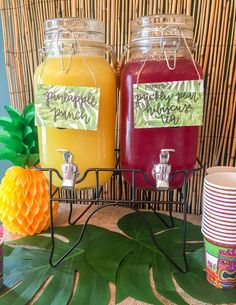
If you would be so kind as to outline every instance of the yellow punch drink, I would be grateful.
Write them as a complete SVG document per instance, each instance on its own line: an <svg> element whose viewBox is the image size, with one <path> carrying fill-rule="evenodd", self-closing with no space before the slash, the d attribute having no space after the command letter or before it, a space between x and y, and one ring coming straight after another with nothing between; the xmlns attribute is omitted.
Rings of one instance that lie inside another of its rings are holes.
<svg viewBox="0 0 236 305"><path fill-rule="evenodd" d="M61 168L64 161L61 151L69 151L81 177L88 168L114 167L115 127L115 94L116 84L113 70L104 58L105 51L104 38L104 26L102 22L93 19L77 18L46 20L46 56L43 62L37 69L35 73L36 123L38 125L40 160L42 167L55 168L61 172ZM90 173L83 181L75 187L86 188L96 186L95 174ZM100 186L110 178L111 172L100 174L99 181ZM53 183L58 186L62 185L60 179L54 179Z"/></svg>

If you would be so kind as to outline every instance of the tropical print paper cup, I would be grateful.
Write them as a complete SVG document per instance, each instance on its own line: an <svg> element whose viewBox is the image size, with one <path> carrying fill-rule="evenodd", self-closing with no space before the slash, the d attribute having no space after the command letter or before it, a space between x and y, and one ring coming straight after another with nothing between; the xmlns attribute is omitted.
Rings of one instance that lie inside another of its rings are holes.
<svg viewBox="0 0 236 305"><path fill-rule="evenodd" d="M234 247L225 245L223 246L217 243L210 241L205 238L204 240L205 248L205 254L206 276L209 283L214 286L221 289L232 289L236 287L236 246Z"/></svg>

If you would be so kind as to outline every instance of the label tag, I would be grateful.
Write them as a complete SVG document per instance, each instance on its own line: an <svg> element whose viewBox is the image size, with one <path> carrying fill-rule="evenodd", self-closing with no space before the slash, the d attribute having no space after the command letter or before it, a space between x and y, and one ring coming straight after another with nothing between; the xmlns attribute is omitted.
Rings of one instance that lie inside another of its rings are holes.
<svg viewBox="0 0 236 305"><path fill-rule="evenodd" d="M203 125L203 93L204 91L203 80L189 80L187 81L179 81L155 83L151 83L133 84L133 91L134 115L134 128L152 128L169 127L192 126Z"/></svg>
<svg viewBox="0 0 236 305"><path fill-rule="evenodd" d="M99 108L100 88L92 87L69 86L49 85L38 85L35 94L35 125L40 126L61 128L90 130L96 130L98 122Z"/></svg>

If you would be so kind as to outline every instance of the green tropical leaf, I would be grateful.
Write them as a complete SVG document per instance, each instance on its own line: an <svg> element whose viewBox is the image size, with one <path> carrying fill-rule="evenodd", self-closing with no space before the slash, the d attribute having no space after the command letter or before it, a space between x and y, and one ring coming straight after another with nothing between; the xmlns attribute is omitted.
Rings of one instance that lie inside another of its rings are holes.
<svg viewBox="0 0 236 305"><path fill-rule="evenodd" d="M30 103L26 105L23 110L22 115L25 119L27 115L33 112L34 112L34 103Z"/></svg>
<svg viewBox="0 0 236 305"><path fill-rule="evenodd" d="M14 164L18 166L20 166L24 168L26 167L28 158L30 156L27 154L17 154L15 158Z"/></svg>
<svg viewBox="0 0 236 305"><path fill-rule="evenodd" d="M10 118L2 117L0 117L0 126L9 133L13 137L15 137L21 140L22 138L22 128L18 128L11 120Z"/></svg>
<svg viewBox="0 0 236 305"><path fill-rule="evenodd" d="M23 167L30 166L34 165L38 160L38 142L37 129L34 123L35 112L34 109L34 104L30 103L23 109L22 115L16 110L11 106L7 105L5 108L9 116L10 117L0 117L0 127L3 127L0 130L0 142L1 150L0 159L8 160L15 165Z"/></svg>
<svg viewBox="0 0 236 305"><path fill-rule="evenodd" d="M30 154L38 154L39 152L38 140L37 143L35 140L35 142L31 148L30 149Z"/></svg>
<svg viewBox="0 0 236 305"><path fill-rule="evenodd" d="M15 126L19 126L19 125L23 124L23 119L21 114L15 109L11 106L9 105L5 105L5 107L4 107L8 114Z"/></svg>
<svg viewBox="0 0 236 305"><path fill-rule="evenodd" d="M136 252L131 254L123 260L118 271L116 284L117 288L116 302L118 303L122 301L129 296L133 296L134 298L147 303L154 304L162 304L156 297L153 292L151 287L150 280L150 268L149 263L150 259L149 256L151 255L148 249L141 246ZM127 282L127 278L129 279Z"/></svg>
<svg viewBox="0 0 236 305"><path fill-rule="evenodd" d="M4 283L5 287L0 296L0 305L11 304L24 305L28 303L48 278L50 281L39 296L35 304L40 305L46 304L59 305L66 305L71 298L71 304L105 305L109 304L109 282L114 282L116 286L116 302L120 301L129 296L142 301L157 305L162 304L161 300L156 297L150 285L150 272L152 268L156 290L163 297L178 305L183 305L187 304L176 291L175 284L179 285L185 291L195 299L212 304L225 304L234 302L236 297L236 291L219 290L208 284L205 276L201 234L200 227L188 223L188 251L194 251L187 255L191 271L184 274L176 269L153 244L152 240L142 217L136 213L124 216L118 223L119 227L126 235L114 232L98 227L90 225L88 226L81 244L63 261L56 268L51 268L48 262L51 246L50 236L32 236L13 241L4 246ZM167 229L154 213L144 212L145 218L152 226L156 239L161 247L167 251L178 263L182 261L181 253L182 221L174 218L175 228ZM56 239L56 245L55 261L77 240L83 226L70 226L68 227L55 227L55 234L63 236L64 240ZM78 285L74 287L74 277L78 270L79 276ZM163 216L164 221L169 221L168 216ZM73 286L76 291L72 294Z"/></svg>
<svg viewBox="0 0 236 305"><path fill-rule="evenodd" d="M25 126L24 131L24 136L22 141L24 144L24 145L28 147L28 153L30 152L34 153L38 153L38 141L37 130L35 126L33 129L29 126ZM32 150L32 148L34 148L33 151Z"/></svg>
<svg viewBox="0 0 236 305"><path fill-rule="evenodd" d="M29 132L23 139L24 144L29 148L29 150L35 145L35 141L36 141L35 135L32 131L30 127L29 128L28 130ZM30 128L30 132L29 130Z"/></svg>
<svg viewBox="0 0 236 305"><path fill-rule="evenodd" d="M30 153L27 147L24 148L25 152L23 153L21 152L19 153L5 146L2 146L0 150L0 160L6 160L10 161L13 165L18 166L25 168L25 167L29 167L33 166L38 163L39 159L39 155L36 148L35 149L36 153L35 154L33 149Z"/></svg>
<svg viewBox="0 0 236 305"><path fill-rule="evenodd" d="M25 108L23 112L23 115L25 124L30 126L32 127L36 125L34 125L35 113L34 104L30 103L32 104L28 104Z"/></svg>
<svg viewBox="0 0 236 305"><path fill-rule="evenodd" d="M17 152L13 150L6 147L5 147L1 149L0 152L0 160L7 160L11 162L15 165L16 165L15 163L15 159L17 155Z"/></svg>
<svg viewBox="0 0 236 305"><path fill-rule="evenodd" d="M110 296L109 286L108 285L108 281L101 276L97 271L88 264L84 257L84 263L80 266L79 270L79 274L80 278L77 290L72 301L71 305L84 304L92 305L97 304L108 304Z"/></svg>
<svg viewBox="0 0 236 305"><path fill-rule="evenodd" d="M13 138L8 132L4 130L0 130L0 143L4 145L3 150L5 146L6 147L18 153L20 153L24 152L25 148L25 146L22 142L22 141L16 138Z"/></svg>
<svg viewBox="0 0 236 305"><path fill-rule="evenodd" d="M35 121L34 123L35 116L35 112L32 112L28 114L25 119L25 124L26 124L32 128L35 126Z"/></svg>
<svg viewBox="0 0 236 305"><path fill-rule="evenodd" d="M7 290L8 292L0 296L0 304L7 304L10 302L21 305L26 304L37 291L40 286L47 280L50 275L52 279L44 291L35 304L39 305L42 304L62 305L67 304L71 296L73 288L75 272L79 271L79 283L77 287L71 304L106 305L109 300L109 290L108 281L101 276L97 271L88 264L85 258L85 254L83 250L77 250L67 259L60 264L57 268L50 268L48 261L51 244L49 237L37 236L34 237L29 237L13 242L15 244L29 245L34 247L34 249L28 249L23 247L17 247L12 251L3 251L9 253L4 259L5 264L4 273L4 284L9 288L13 287L21 282L21 284L12 290ZM56 232L67 237L73 243L77 237L81 228L76 226L65 231L63 228L56 228ZM59 249L58 255L68 249L69 245L61 240L57 240L57 245ZM88 228L88 236L93 233L94 228Z"/></svg>
<svg viewBox="0 0 236 305"><path fill-rule="evenodd" d="M155 263L153 266L153 276L156 290L164 297L169 300L176 304L181 305L185 305L187 304L180 296L178 292L177 292L173 282L172 275L170 272L166 272L166 267L168 263L164 257L156 254Z"/></svg>
<svg viewBox="0 0 236 305"><path fill-rule="evenodd" d="M23 134L23 138L27 137L28 135L32 133L32 128L31 127L26 125L25 127L24 125Z"/></svg>
<svg viewBox="0 0 236 305"><path fill-rule="evenodd" d="M10 149L6 147L5 147L0 150L0 160L6 160L10 161L13 165L17 166L21 166L21 167L25 168L27 162L28 156L29 155L22 154Z"/></svg>
<svg viewBox="0 0 236 305"><path fill-rule="evenodd" d="M39 154L37 153L31 153L28 157L27 162L27 166L30 167L36 165L39 161Z"/></svg>
<svg viewBox="0 0 236 305"><path fill-rule="evenodd" d="M25 153L28 154L30 154L32 149L35 145L35 141L33 137L31 136L33 135L28 135L26 140L28 141L24 141L26 146L27 146L27 149Z"/></svg>

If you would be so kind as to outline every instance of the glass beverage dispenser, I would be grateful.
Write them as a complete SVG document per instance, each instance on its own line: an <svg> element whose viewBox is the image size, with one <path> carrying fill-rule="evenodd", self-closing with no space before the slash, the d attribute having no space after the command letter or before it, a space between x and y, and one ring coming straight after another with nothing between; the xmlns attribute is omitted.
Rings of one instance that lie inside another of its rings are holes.
<svg viewBox="0 0 236 305"><path fill-rule="evenodd" d="M170 179L174 171L195 168L199 125L202 125L203 107L203 91L202 70L193 60L191 54L193 35L193 20L192 16L176 15L157 15L155 16L146 16L134 19L131 23L130 59L125 65L121 73L121 116L120 135L121 167L145 170L149 183L139 173L136 178L136 186L142 188L151 188L155 185L161 189L177 188L183 185L183 174L178 174ZM131 184L131 173L125 172L123 177Z"/></svg>
<svg viewBox="0 0 236 305"><path fill-rule="evenodd" d="M70 169L73 177L81 177L87 168L108 167L114 167L115 117L115 96L116 84L114 72L105 59L105 27L103 22L94 19L82 18L59 18L45 21L45 57L43 63L39 65L35 73L35 95L36 123L38 127L40 162L42 167L56 168L62 175L62 170ZM95 174L89 173L86 179L77 186L82 188L95 186ZM101 174L99 183L103 184L109 179L111 174L107 172ZM72 183L65 177L64 186L74 187ZM57 186L61 186L61 179L56 179L52 182Z"/></svg>

